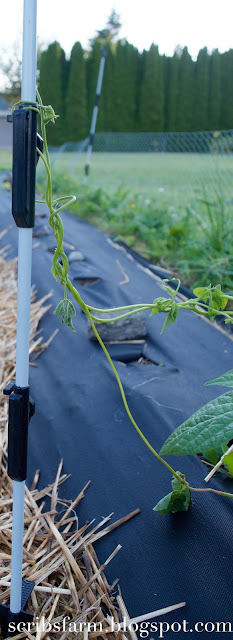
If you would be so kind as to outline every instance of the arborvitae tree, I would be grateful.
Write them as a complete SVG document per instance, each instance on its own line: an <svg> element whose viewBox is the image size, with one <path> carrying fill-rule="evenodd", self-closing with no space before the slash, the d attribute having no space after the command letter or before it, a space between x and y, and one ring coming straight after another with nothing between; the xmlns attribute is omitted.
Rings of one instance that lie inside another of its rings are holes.
<svg viewBox="0 0 233 640"><path fill-rule="evenodd" d="M220 124L220 128L225 129L233 129L233 48L228 51L221 55L221 103Z"/></svg>
<svg viewBox="0 0 233 640"><path fill-rule="evenodd" d="M49 145L58 145L63 143L66 139L65 118L65 94L66 72L67 67L66 64L65 54L59 43L56 41L49 45L48 49L41 53L39 67L40 74L39 89L44 104L51 104L59 117L56 122L56 127L50 122L47 130Z"/></svg>
<svg viewBox="0 0 233 640"><path fill-rule="evenodd" d="M160 56L156 45L152 45L149 51L140 52L126 41L114 42L108 27L108 52L106 62L96 130L101 131L182 131L233 128L233 49L220 55L217 49L209 55L206 48L201 49L195 63L190 56L186 46L183 50L178 47L172 57ZM77 42L73 47L70 62L66 62L64 52L57 42L52 43L47 50L42 52L39 60L40 76L39 86L44 103L52 104L60 117L55 126L48 124L49 144L60 144L68 139L81 139L89 133L94 104L102 44L97 39L92 41L92 48L86 61L81 45ZM64 117L65 105L67 112L66 122ZM85 66L86 68L86 89L85 86Z"/></svg>
<svg viewBox="0 0 233 640"><path fill-rule="evenodd" d="M209 56L206 47L199 51L195 65L194 86L194 98L193 121L193 129L197 131L204 131L208 129L208 104L209 82Z"/></svg>
<svg viewBox="0 0 233 640"><path fill-rule="evenodd" d="M81 140L87 136L88 130L87 99L86 76L86 68L83 49L80 43L76 42L73 47L71 52L67 90L66 101L66 139L72 141Z"/></svg>
<svg viewBox="0 0 233 640"><path fill-rule="evenodd" d="M164 127L164 93L162 73L162 65L157 45L152 44L148 53L146 51L140 99L139 114L139 126L141 131L163 131Z"/></svg>
<svg viewBox="0 0 233 640"><path fill-rule="evenodd" d="M178 79L179 61L177 52L175 51L174 56L167 58L164 62L165 67L164 70L164 84L165 90L164 109L165 127L165 131L169 131L171 132L176 131L177 107L178 85Z"/></svg>
<svg viewBox="0 0 233 640"><path fill-rule="evenodd" d="M164 120L164 131L167 131L167 126L168 106L168 79L169 63L169 59L165 54L161 57L162 69L162 73L164 92L164 103L163 108L164 114L163 112Z"/></svg>
<svg viewBox="0 0 233 640"><path fill-rule="evenodd" d="M114 61L113 96L114 113L113 117L114 131L135 131L135 125L136 102L137 84L138 50L127 42L118 42L117 45Z"/></svg>
<svg viewBox="0 0 233 640"><path fill-rule="evenodd" d="M220 55L218 49L215 49L210 57L210 67L209 90L208 119L208 130L214 130L218 129L220 125L221 105L221 60Z"/></svg>
<svg viewBox="0 0 233 640"><path fill-rule="evenodd" d="M138 59L136 85L136 101L135 122L135 130L139 132L141 130L140 127L140 120L139 115L140 111L141 93L141 92L143 81L145 66L146 54L148 53L144 49L142 53L138 53Z"/></svg>
<svg viewBox="0 0 233 640"><path fill-rule="evenodd" d="M137 48L127 42L125 44L125 62L127 71L127 75L125 77L125 88L126 98L125 109L126 107L125 116L125 123L126 131L135 131L136 107L138 90L137 83L138 74L139 58L139 53Z"/></svg>
<svg viewBox="0 0 233 640"><path fill-rule="evenodd" d="M194 63L188 51L188 47L184 47L182 54L179 60L178 88L177 107L176 131L191 131L193 126L193 102L194 98L193 91L193 77Z"/></svg>

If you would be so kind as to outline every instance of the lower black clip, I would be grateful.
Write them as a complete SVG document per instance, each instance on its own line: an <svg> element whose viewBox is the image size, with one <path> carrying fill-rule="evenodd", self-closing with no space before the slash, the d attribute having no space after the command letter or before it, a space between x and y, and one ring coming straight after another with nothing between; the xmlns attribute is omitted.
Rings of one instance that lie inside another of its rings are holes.
<svg viewBox="0 0 233 640"><path fill-rule="evenodd" d="M3 389L3 393L9 396L9 409L8 432L8 474L12 480L23 481L27 478L27 451L28 429L29 422L35 411L35 404L31 399L29 394L30 390L29 386L23 387L17 386L14 381L10 381L7 386Z"/></svg>
<svg viewBox="0 0 233 640"><path fill-rule="evenodd" d="M12 613L9 606L0 603L0 623L2 635L2 639L8 638L18 634L27 628L28 623L33 623L33 614L26 612L24 609L35 585L35 583L27 580L22 581L22 588L21 611L18 613Z"/></svg>

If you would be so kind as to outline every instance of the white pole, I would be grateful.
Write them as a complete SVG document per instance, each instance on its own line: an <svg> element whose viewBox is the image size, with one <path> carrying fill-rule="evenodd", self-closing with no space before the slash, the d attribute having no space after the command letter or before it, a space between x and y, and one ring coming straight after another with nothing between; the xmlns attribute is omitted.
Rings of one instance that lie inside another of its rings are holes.
<svg viewBox="0 0 233 640"><path fill-rule="evenodd" d="M85 183L87 183L89 172L91 155L92 151L95 132L98 113L99 103L104 72L105 63L106 57L106 50L104 47L101 56L97 82L96 92L95 103L93 110L90 132L89 137L89 142L86 156L85 173L83 181Z"/></svg>
<svg viewBox="0 0 233 640"><path fill-rule="evenodd" d="M30 319L31 264L32 248L32 228L19 228L18 243L18 292L17 315L17 337L16 360L16 386L23 387L28 385L29 349ZM13 481L13 516L12 539L11 584L10 609L12 613L18 613L21 609L22 581L23 539L25 482ZM37 11L37 0L24 0L23 45L22 74L22 81L21 100L35 102L36 96L36 33Z"/></svg>

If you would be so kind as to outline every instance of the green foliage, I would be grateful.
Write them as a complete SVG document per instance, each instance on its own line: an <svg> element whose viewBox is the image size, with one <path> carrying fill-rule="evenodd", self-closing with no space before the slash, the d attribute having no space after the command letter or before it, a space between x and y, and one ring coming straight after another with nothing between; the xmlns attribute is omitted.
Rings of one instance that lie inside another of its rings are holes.
<svg viewBox="0 0 233 640"><path fill-rule="evenodd" d="M193 505L193 501L191 497L191 493L189 489L176 478L173 478L172 483L173 491L168 494L159 501L153 510L161 514L166 514L170 512L174 513L180 511L186 511ZM180 477L183 481L184 477L180 472L176 472Z"/></svg>
<svg viewBox="0 0 233 640"><path fill-rule="evenodd" d="M217 378L206 383L205 382L205 386L213 385L224 386L225 386L233 388L233 370L230 370L221 376Z"/></svg>
<svg viewBox="0 0 233 640"><path fill-rule="evenodd" d="M230 475L233 476L233 452L231 452L223 458L223 462L225 465Z"/></svg>
<svg viewBox="0 0 233 640"><path fill-rule="evenodd" d="M216 448L224 443L229 441L233 436L233 391L230 391L211 401L202 407L176 429L169 437L164 444L160 452L163 455L179 455L199 453Z"/></svg>
<svg viewBox="0 0 233 640"><path fill-rule="evenodd" d="M233 59L233 49L221 55L216 48L209 56L206 47L199 51L196 62L193 61L186 47L176 49L173 56L160 55L156 45L152 44L149 50L141 53L135 47L124 40L116 41L119 24L118 16L113 11L106 28L98 33L91 43L90 52L84 52L79 42L75 43L72 50L70 60L66 62L64 52L58 42L53 42L39 57L39 85L47 104L52 103L60 116L60 121L56 128L49 127L48 136L50 145L58 145L67 140L75 141L86 137L90 124L94 103L101 51L101 43L106 42L108 47L97 125L97 131L192 131L227 129L233 127L233 88L232 81Z"/></svg>
<svg viewBox="0 0 233 640"><path fill-rule="evenodd" d="M58 304L54 312L55 315L59 315L62 319L62 323L63 323L74 331L74 327L73 325L72 318L76 315L76 311L72 301L68 300L69 299L65 299L58 303Z"/></svg>
<svg viewBox="0 0 233 640"><path fill-rule="evenodd" d="M212 400L207 404L195 413L172 433L164 444L161 450L161 454L176 454L178 455L205 452L207 458L215 465L221 455L228 449L226 444L233 436L232 418L233 416L233 392L229 392ZM218 378L206 383L206 386L211 385L227 386L233 388L233 369ZM218 309L221 305L226 306L226 297L222 296L221 286L215 288L214 292L216 295ZM207 301L211 296L211 290L209 287L205 289L201 288L193 291ZM229 459L226 455L226 464L232 465L232 459L229 453Z"/></svg>
<svg viewBox="0 0 233 640"><path fill-rule="evenodd" d="M136 106L137 98L137 74L138 50L127 42L118 42L115 50L114 63L114 75L112 88L113 102L112 108L114 113L113 130L117 132L135 131Z"/></svg>
<svg viewBox="0 0 233 640"><path fill-rule="evenodd" d="M206 47L199 51L196 62L194 72L195 109L193 115L193 130L201 131L205 131L209 128L208 117L208 106L209 84L209 57L208 52Z"/></svg>
<svg viewBox="0 0 233 640"><path fill-rule="evenodd" d="M219 128L228 129L233 129L233 86L232 82L233 68L233 48L228 51L220 55L221 71L221 87L222 95L224 98L221 102L220 124Z"/></svg>
<svg viewBox="0 0 233 640"><path fill-rule="evenodd" d="M142 83L140 91L139 106L139 129L142 131L163 131L164 127L164 118L163 114L164 100L163 86L162 67L162 62L159 54L158 47L152 44L145 58Z"/></svg>
<svg viewBox="0 0 233 640"><path fill-rule="evenodd" d="M215 448L207 451L203 451L203 454L207 461L208 461L214 466L216 465L219 460L222 456L224 452L226 452L228 448L227 445L222 445L220 446Z"/></svg>
<svg viewBox="0 0 233 640"><path fill-rule="evenodd" d="M221 57L217 48L212 53L210 59L209 82L209 92L208 115L208 126L209 130L214 130L218 129L221 119L221 105L226 100L225 96L223 96L223 101L221 98Z"/></svg>
<svg viewBox="0 0 233 640"><path fill-rule="evenodd" d="M177 114L176 123L176 130L181 131L191 131L193 128L193 116L194 94L194 63L188 51L187 47L184 47L180 57L179 63L178 86Z"/></svg>
<svg viewBox="0 0 233 640"><path fill-rule="evenodd" d="M81 140L87 136L89 127L89 124L87 116L87 98L86 75L86 62L84 58L84 53L80 43L76 42L73 47L71 52L66 98L66 140L68 141Z"/></svg>
<svg viewBox="0 0 233 640"><path fill-rule="evenodd" d="M210 285L207 287L198 287L193 291L196 296L200 298L205 302L209 302L209 316L211 321L213 321L215 317L218 313L218 311L225 308L228 302L228 297L223 293L221 289L221 285L217 285L215 288Z"/></svg>
<svg viewBox="0 0 233 640"><path fill-rule="evenodd" d="M165 98L164 103L165 131L176 131L177 108L178 104L179 93L178 82L179 64L179 60L176 50L173 56L169 58L164 57L164 84Z"/></svg>
<svg viewBox="0 0 233 640"><path fill-rule="evenodd" d="M53 185L54 191L58 196L67 190L76 194L76 201L72 208L74 213L91 221L102 229L115 235L116 240L125 242L143 256L180 277L183 283L190 287L207 285L210 280L215 287L221 280L224 292L233 290L233 248L231 239L233 234L233 220L230 205L226 204L220 193L217 200L211 202L209 191L203 191L205 198L198 200L196 210L190 207L175 209L168 204L166 197L148 198L122 185L113 192L80 184L63 172L53 170ZM43 178L37 188L43 191Z"/></svg>
<svg viewBox="0 0 233 640"><path fill-rule="evenodd" d="M66 133L64 115L65 115L64 98L66 83L66 63L65 54L59 43L56 41L49 45L47 50L42 52L39 65L40 75L39 87L41 92L45 98L45 103L49 105L53 104L54 111L59 114L60 117L55 127L53 127L53 123L49 125L47 132L49 144L54 145L62 144L66 138Z"/></svg>

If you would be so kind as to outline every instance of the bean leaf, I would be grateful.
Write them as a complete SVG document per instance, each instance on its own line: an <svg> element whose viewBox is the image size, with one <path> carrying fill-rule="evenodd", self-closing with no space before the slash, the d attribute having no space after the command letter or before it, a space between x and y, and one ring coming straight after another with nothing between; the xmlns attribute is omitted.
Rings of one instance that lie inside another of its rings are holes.
<svg viewBox="0 0 233 640"><path fill-rule="evenodd" d="M190 490L185 487L185 485L180 482L175 477L172 482L173 491L168 494L157 503L153 510L159 513L164 514L171 512L174 513L180 511L187 511L193 504ZM177 473L182 477L182 473L178 472Z"/></svg>
<svg viewBox="0 0 233 640"><path fill-rule="evenodd" d="M63 299L57 306L54 312L54 314L61 316L62 320L62 324L63 323L74 331L75 330L72 321L72 317L75 316L76 312L75 308L72 302L73 301L71 301L67 299Z"/></svg>
<svg viewBox="0 0 233 640"><path fill-rule="evenodd" d="M174 300L172 300L171 308L169 312L162 328L161 335L165 330L171 323L175 323L176 321L179 309L177 304L176 304Z"/></svg>
<svg viewBox="0 0 233 640"><path fill-rule="evenodd" d="M226 386L229 387L233 388L233 370L230 370L221 376L206 383L205 382L205 386L212 385Z"/></svg>
<svg viewBox="0 0 233 640"><path fill-rule="evenodd" d="M233 452L231 452L223 458L223 461L227 468L229 473L233 476Z"/></svg>
<svg viewBox="0 0 233 640"><path fill-rule="evenodd" d="M209 301L209 309L208 314L212 322L219 310L225 309L226 305L227 305L228 299L221 290L221 285L219 284L213 287L210 285L207 287L201 287L194 289L194 293L197 297L202 299L205 302Z"/></svg>
<svg viewBox="0 0 233 640"><path fill-rule="evenodd" d="M233 391L230 391L212 400L202 407L176 429L169 437L164 444L160 452L163 455L173 455L192 454L214 449L229 441L233 436Z"/></svg>
<svg viewBox="0 0 233 640"><path fill-rule="evenodd" d="M150 315L151 316L159 312L166 312L170 310L171 306L171 300L167 298L166 298L158 297L160 298L156 298L153 302L154 307L151 312Z"/></svg>

